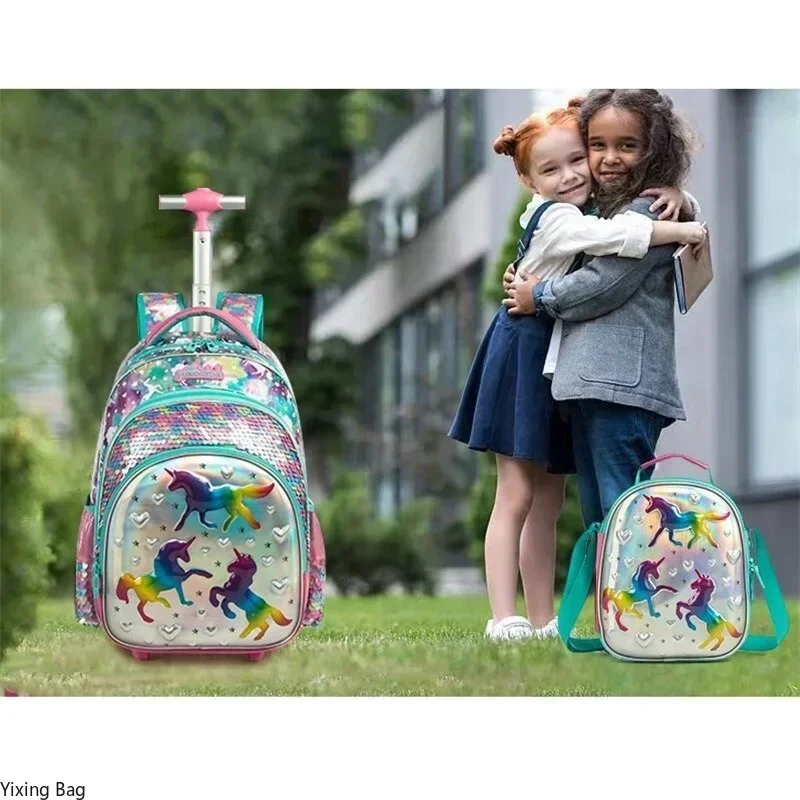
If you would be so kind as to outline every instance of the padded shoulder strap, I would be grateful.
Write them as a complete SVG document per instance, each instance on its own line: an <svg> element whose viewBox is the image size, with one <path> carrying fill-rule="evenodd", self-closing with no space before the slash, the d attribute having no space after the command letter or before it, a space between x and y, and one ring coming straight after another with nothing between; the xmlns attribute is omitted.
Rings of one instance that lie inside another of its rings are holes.
<svg viewBox="0 0 800 800"><path fill-rule="evenodd" d="M774 634L757 634L749 633L742 646L742 650L755 651L766 651L774 649L784 640L790 629L790 618L763 539L759 531L751 529L751 533L754 544L754 550L751 567L762 587L767 607L774 629Z"/></svg>
<svg viewBox="0 0 800 800"><path fill-rule="evenodd" d="M216 301L216 308L227 312L235 317L259 339L263 339L263 296L258 294L248 294L228 292L219 292ZM225 328L219 329L219 323L215 323L214 332L221 335L225 335Z"/></svg>
<svg viewBox="0 0 800 800"><path fill-rule="evenodd" d="M144 339L155 326L174 314L186 308L183 293L139 293L137 299L137 327L139 340ZM189 329L188 324L185 320L181 326L181 330L186 333Z"/></svg>
<svg viewBox="0 0 800 800"><path fill-rule="evenodd" d="M597 537L600 528L600 524L594 523L582 534L572 551L566 584L562 597L558 618L560 636L569 650L578 653L599 651L603 649L602 643L599 637L577 638L572 636L577 621L590 592L596 563Z"/></svg>

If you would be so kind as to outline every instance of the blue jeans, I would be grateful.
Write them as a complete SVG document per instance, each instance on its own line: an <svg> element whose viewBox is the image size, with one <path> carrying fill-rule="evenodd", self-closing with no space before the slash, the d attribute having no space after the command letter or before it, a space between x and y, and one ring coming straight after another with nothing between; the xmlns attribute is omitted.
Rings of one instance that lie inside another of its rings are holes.
<svg viewBox="0 0 800 800"><path fill-rule="evenodd" d="M591 399L570 402L569 407L582 513L586 527L595 522L601 522L622 492L633 486L639 466L653 458L660 433L669 420L657 413L643 409ZM652 467L642 473L649 478Z"/></svg>

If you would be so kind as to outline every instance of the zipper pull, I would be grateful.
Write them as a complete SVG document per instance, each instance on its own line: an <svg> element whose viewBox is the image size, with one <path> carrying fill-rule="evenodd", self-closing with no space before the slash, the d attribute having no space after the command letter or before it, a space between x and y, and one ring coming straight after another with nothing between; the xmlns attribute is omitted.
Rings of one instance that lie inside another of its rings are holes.
<svg viewBox="0 0 800 800"><path fill-rule="evenodd" d="M765 588L764 583L757 565L752 557L749 558L750 572L754 573L763 590Z"/></svg>

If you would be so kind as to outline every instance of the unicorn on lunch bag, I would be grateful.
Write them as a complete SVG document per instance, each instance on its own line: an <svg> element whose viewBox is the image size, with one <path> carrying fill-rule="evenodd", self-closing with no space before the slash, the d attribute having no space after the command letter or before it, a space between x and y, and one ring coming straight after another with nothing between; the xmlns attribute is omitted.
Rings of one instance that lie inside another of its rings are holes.
<svg viewBox="0 0 800 800"><path fill-rule="evenodd" d="M705 537L710 545L718 549L718 546L706 524L707 521L721 521L727 519L731 513L719 514L708 512L684 511L675 503L661 497L644 495L647 505L645 512L657 511L660 516L660 526L648 546L652 547L656 542L660 534L665 530L667 530L670 541L677 546L682 546L681 542L677 541L674 536L675 532L679 530L691 530L692 536L686 546L690 549L700 536Z"/></svg>
<svg viewBox="0 0 800 800"><path fill-rule="evenodd" d="M641 563L632 579L631 589L616 591L609 586L603 591L601 603L604 611L608 612L610 603L614 603L616 610L616 622L621 631L625 632L629 629L622 623L621 618L622 613L629 613L640 619L644 615L633 606L639 603L646 602L651 616L657 618L661 616L659 612L655 611L653 604L654 595L663 590L676 593L675 589L666 585L653 585L649 582L651 578L655 581L659 576L659 568L664 560L663 556L658 562L646 560Z"/></svg>
<svg viewBox="0 0 800 800"><path fill-rule="evenodd" d="M676 606L676 613L679 620L684 619L690 630L695 631L696 627L690 619L693 615L706 624L708 636L699 646L701 650L713 641L715 642L711 649L713 651L717 650L723 642L725 632L735 638L739 638L742 634L736 628L709 605L712 596L716 588L713 579L708 575L704 575L695 569L698 578L690 586L696 591L689 603L678 602ZM686 616L682 617L682 610L686 609Z"/></svg>

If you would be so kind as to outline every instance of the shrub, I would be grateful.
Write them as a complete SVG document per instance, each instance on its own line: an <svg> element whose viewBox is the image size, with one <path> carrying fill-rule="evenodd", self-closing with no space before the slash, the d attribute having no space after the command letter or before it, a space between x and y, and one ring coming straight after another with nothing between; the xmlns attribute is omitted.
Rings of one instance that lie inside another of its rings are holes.
<svg viewBox="0 0 800 800"><path fill-rule="evenodd" d="M76 544L80 517L90 486L91 455L81 448L58 441L47 448L47 460L43 466L47 474L47 490L43 504L44 523L53 555L49 570L51 588L59 592L70 588L74 579Z"/></svg>
<svg viewBox="0 0 800 800"><path fill-rule="evenodd" d="M383 593L396 582L409 591L433 592L433 580L427 546L427 537L432 506L429 501L416 501L405 506L394 519L381 520L371 500L366 475L356 472L341 471L334 477L331 493L316 507L325 539L328 577L341 593L372 595Z"/></svg>
<svg viewBox="0 0 800 800"><path fill-rule="evenodd" d="M24 634L35 625L37 603L47 586L47 568L51 558L43 521L43 495L46 485L43 479L41 443L46 435L44 427L35 421L18 414L7 398L3 398L0 419L0 607L0 661L8 649L15 646Z"/></svg>

